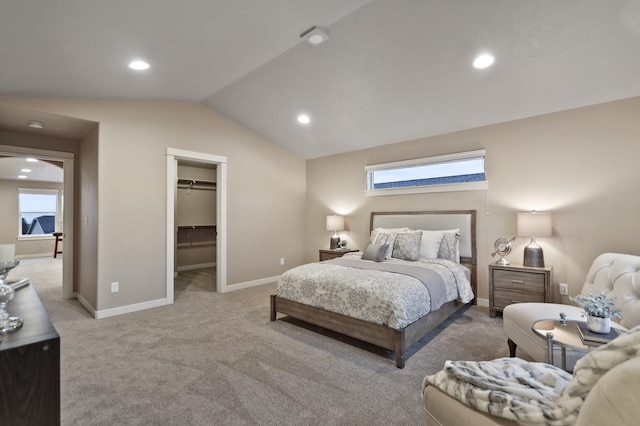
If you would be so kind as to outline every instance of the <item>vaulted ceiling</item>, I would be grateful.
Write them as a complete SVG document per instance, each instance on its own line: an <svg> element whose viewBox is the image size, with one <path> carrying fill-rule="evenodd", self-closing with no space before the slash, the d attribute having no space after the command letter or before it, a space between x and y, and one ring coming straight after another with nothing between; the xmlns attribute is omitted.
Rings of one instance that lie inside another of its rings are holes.
<svg viewBox="0 0 640 426"><path fill-rule="evenodd" d="M640 0L290 0L185 0L178 2L150 0L79 1L75 0L5 1L0 8L0 95L50 97L198 101L303 157L311 158L438 134L640 95ZM300 39L300 34L314 25L327 27L331 39L315 47ZM481 71L470 66L475 56L488 51L496 57L494 65ZM137 57L150 63L148 71L131 71L126 65ZM311 121L306 126L295 121L299 113L309 114ZM8 125L0 105L0 129Z"/></svg>

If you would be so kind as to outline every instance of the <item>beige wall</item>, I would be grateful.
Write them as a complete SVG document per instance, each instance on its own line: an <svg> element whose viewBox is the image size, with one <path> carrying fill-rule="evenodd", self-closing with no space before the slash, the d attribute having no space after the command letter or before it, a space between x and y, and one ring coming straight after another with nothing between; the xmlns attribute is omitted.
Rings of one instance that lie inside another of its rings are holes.
<svg viewBox="0 0 640 426"><path fill-rule="evenodd" d="M74 291L93 307L98 307L98 228L99 206L98 202L99 184L98 177L99 163L98 158L99 126L95 126L82 140L79 146L78 160L75 169L75 201L74 206L76 211L74 228L75 232L74 263Z"/></svg>
<svg viewBox="0 0 640 426"><path fill-rule="evenodd" d="M388 145L350 153L307 161L307 209L305 257L308 262L317 259L317 249L328 247L330 233L324 229L325 216L334 212L345 214L348 231L343 233L353 246L363 248L367 241L370 211L474 209L478 211L479 298L488 299L487 265L497 259L490 257L495 239L516 235L516 212L534 209L553 211L553 237L538 240L544 250L546 263L554 266L554 283L569 282L571 294L577 293L583 284L586 273L594 257L603 252L622 252L640 255L640 200L638 196L640 145L640 97L448 134ZM486 148L486 168L490 191L478 191L364 198L365 179L364 166L374 164ZM527 238L518 238L508 259L513 263L522 263L523 249L528 242Z"/></svg>
<svg viewBox="0 0 640 426"><path fill-rule="evenodd" d="M166 238L166 151L169 147L228 157L228 284L232 285L277 275L303 260L303 232L305 193L305 161L202 105L190 103L18 98L0 97L0 101L52 113L99 122L98 142L80 153L83 158L98 158L97 170L85 178L98 181L98 192L92 194L97 200L82 206L76 225L82 227L86 215L89 226L96 223L97 233L93 246L89 240L82 251L95 249L97 261L96 288L96 310L104 310L165 298L166 280L165 254ZM120 292L111 294L109 287L112 281L120 282ZM280 257L285 257L285 266L280 266ZM79 249L78 262L83 262L82 253Z"/></svg>

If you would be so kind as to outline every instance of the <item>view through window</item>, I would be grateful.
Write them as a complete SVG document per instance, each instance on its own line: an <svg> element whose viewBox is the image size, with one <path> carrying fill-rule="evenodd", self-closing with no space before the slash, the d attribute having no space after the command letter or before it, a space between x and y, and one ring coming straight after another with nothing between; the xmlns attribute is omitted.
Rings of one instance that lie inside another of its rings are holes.
<svg viewBox="0 0 640 426"><path fill-rule="evenodd" d="M378 195L389 194L397 190L403 190L402 193L469 190L486 188L485 163L484 150L460 153L369 166L365 167L367 175L367 195Z"/></svg>
<svg viewBox="0 0 640 426"><path fill-rule="evenodd" d="M19 217L20 221L19 228L19 237L49 235L61 229L62 219L62 191L51 189L30 189L19 188L19 206L20 212Z"/></svg>

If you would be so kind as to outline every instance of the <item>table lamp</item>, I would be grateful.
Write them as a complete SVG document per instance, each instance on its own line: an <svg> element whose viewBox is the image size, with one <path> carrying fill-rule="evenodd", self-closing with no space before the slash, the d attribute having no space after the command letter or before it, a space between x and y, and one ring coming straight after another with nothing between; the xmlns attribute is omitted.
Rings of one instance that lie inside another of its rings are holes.
<svg viewBox="0 0 640 426"><path fill-rule="evenodd" d="M552 236L551 212L538 212L534 211L526 213L517 213L517 232L518 236L531 237L531 242L525 247L523 265L531 267L544 267L543 249L535 242L535 237L548 237Z"/></svg>
<svg viewBox="0 0 640 426"><path fill-rule="evenodd" d="M340 241L340 237L338 236L337 231L344 231L344 217L336 215L328 215L326 221L326 229L329 231L334 231L334 235L331 237L330 244L330 249L333 250L337 249Z"/></svg>

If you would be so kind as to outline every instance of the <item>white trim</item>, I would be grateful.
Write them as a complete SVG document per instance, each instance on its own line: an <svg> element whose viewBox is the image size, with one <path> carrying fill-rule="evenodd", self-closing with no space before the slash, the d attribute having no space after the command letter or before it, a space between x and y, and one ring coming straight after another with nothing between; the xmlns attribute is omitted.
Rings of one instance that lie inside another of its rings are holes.
<svg viewBox="0 0 640 426"><path fill-rule="evenodd" d="M166 267L166 300L167 304L174 304L174 291L175 257L175 208L177 192L174 188L177 177L177 162L173 155L167 155L166 160L166 200L167 198L166 225L167 240L166 247L166 259L165 263Z"/></svg>
<svg viewBox="0 0 640 426"><path fill-rule="evenodd" d="M449 183L434 185L422 185L374 189L374 172L380 172L420 166L426 166L436 164L475 159L483 159L484 162L486 150L482 149L480 150L468 151L414 159L391 162L365 166L366 181L365 194L366 197L397 195L422 194L427 193L449 192L479 190L487 190L488 184L485 170L485 181L480 181L453 183Z"/></svg>
<svg viewBox="0 0 640 426"><path fill-rule="evenodd" d="M488 307L489 307L489 300L487 299L476 298L477 306Z"/></svg>
<svg viewBox="0 0 640 426"><path fill-rule="evenodd" d="M32 157L36 156L41 159L52 160L71 159L75 158L73 153L40 149L15 146L0 145L0 155L16 156L17 153L20 156L27 156Z"/></svg>
<svg viewBox="0 0 640 426"><path fill-rule="evenodd" d="M488 188L488 181L482 181L446 184L440 185L434 185L418 186L403 188L369 190L365 190L365 196L368 197L398 195L403 195L423 193L453 192L460 191L485 190Z"/></svg>
<svg viewBox="0 0 640 426"><path fill-rule="evenodd" d="M217 249L216 270L217 274L216 281L216 287L220 293L226 292L227 282L227 219L227 168L226 157L224 162L218 163L217 170L217 216L216 220L217 224Z"/></svg>
<svg viewBox="0 0 640 426"><path fill-rule="evenodd" d="M48 253L31 254L21 255L16 255L16 259L20 259L39 258L47 258L52 257L52 253L50 252L46 252Z"/></svg>
<svg viewBox="0 0 640 426"><path fill-rule="evenodd" d="M191 151L172 148L168 147L167 150L167 155L171 155L178 158L183 159L189 159L198 160L210 163L227 163L227 158L223 156L219 156L210 154Z"/></svg>
<svg viewBox="0 0 640 426"><path fill-rule="evenodd" d="M60 227L61 223L60 218L64 219L62 202L64 191L63 189L42 188L33 183L37 186L29 187L18 187L18 216L19 220L17 225L18 231L17 237L18 241L24 241L40 239L44 236L48 237L48 239L56 239L50 234L22 234L22 221L20 220L23 216L23 211L21 207L21 195L47 195L56 197L54 217L56 218L54 225L54 232L60 232ZM36 213L51 213L42 211ZM27 213L33 214L37 212L24 212Z"/></svg>
<svg viewBox="0 0 640 426"><path fill-rule="evenodd" d="M102 319L140 311L158 307L165 306L167 303L166 299L163 298L145 302L138 303L130 305L122 306L114 308L94 311L94 315L95 319Z"/></svg>
<svg viewBox="0 0 640 426"><path fill-rule="evenodd" d="M216 266L216 262L209 262L211 263L197 264L192 265L178 266L175 271L181 271L194 270L198 269L214 267Z"/></svg>
<svg viewBox="0 0 640 426"><path fill-rule="evenodd" d="M216 193L216 202L217 208L216 213L217 235L216 248L216 286L218 292L225 292L227 285L227 163L227 157L172 148L168 147L166 166L167 171L166 180L166 204L167 208L166 215L166 230L167 234L166 257L166 293L165 304L174 304L175 249L175 220L177 165L177 159L195 160L207 163L216 164L216 178L217 182Z"/></svg>
<svg viewBox="0 0 640 426"><path fill-rule="evenodd" d="M96 316L96 312L94 308L91 303L88 302L82 295L78 293L74 293L74 294L76 298L83 307L95 318Z"/></svg>
<svg viewBox="0 0 640 426"><path fill-rule="evenodd" d="M50 234L27 234L25 235L19 235L17 238L18 241L27 241L46 240L53 240L56 238Z"/></svg>
<svg viewBox="0 0 640 426"><path fill-rule="evenodd" d="M422 158L398 161L365 166L365 171L372 171L413 166L434 163L445 162L455 160L471 159L472 158L485 157L486 149L482 149L480 150L469 151Z"/></svg>
<svg viewBox="0 0 640 426"><path fill-rule="evenodd" d="M227 285L224 292L228 292L238 290L254 287L262 285L275 283L280 279L280 275L277 276L269 277L256 280L239 283L231 285Z"/></svg>

